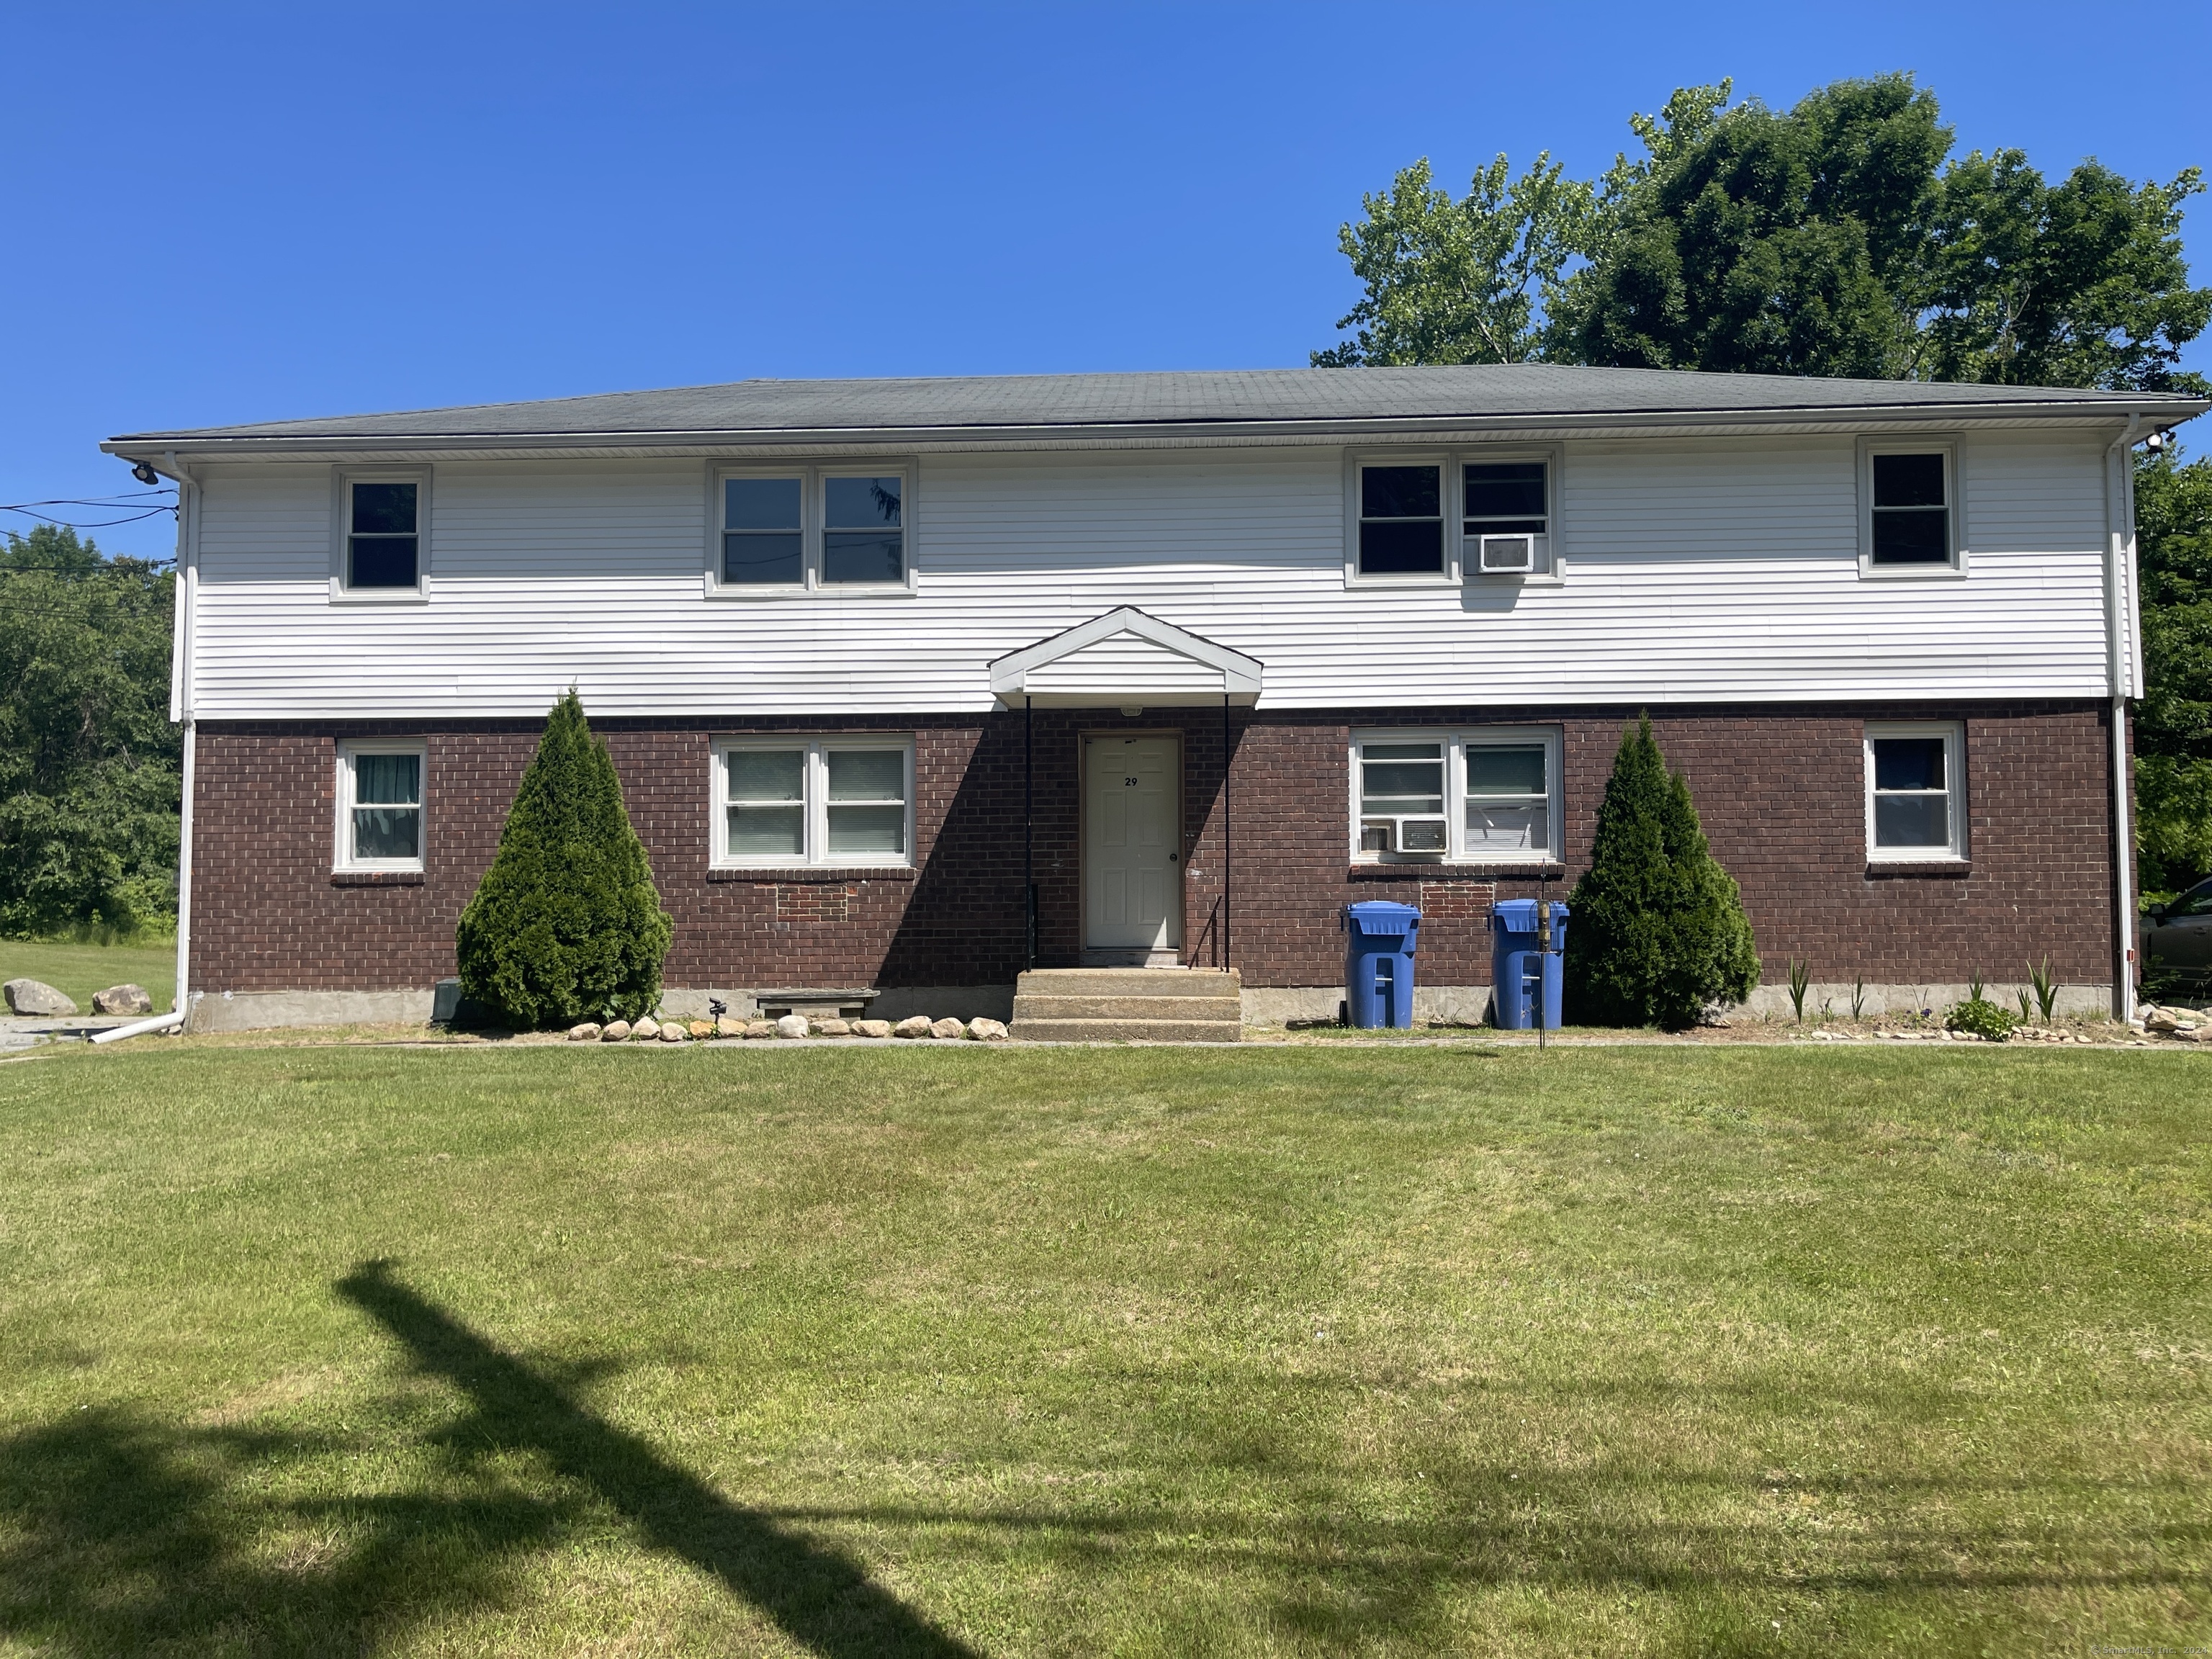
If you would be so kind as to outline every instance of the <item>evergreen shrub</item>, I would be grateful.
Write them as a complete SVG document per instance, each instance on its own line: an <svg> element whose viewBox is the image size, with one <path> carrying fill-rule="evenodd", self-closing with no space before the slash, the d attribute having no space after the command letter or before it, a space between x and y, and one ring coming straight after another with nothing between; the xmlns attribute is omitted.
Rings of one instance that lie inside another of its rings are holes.
<svg viewBox="0 0 2212 1659"><path fill-rule="evenodd" d="M660 908L645 849L627 817L619 781L605 743L592 732L573 687L553 708L536 755L521 780L494 860L459 921L457 941L460 984L465 1000L518 1029L566 1026L585 1020L638 1019L656 1004L672 923Z"/></svg>
<svg viewBox="0 0 2212 1659"><path fill-rule="evenodd" d="M1668 773L1647 714L1625 733L1598 815L1591 865L1572 890L1564 970L1569 1019L1578 1024L1685 1029L1698 1023L1708 1004L1741 1002L1759 982L1759 961L1736 884L1711 856L1684 777Z"/></svg>

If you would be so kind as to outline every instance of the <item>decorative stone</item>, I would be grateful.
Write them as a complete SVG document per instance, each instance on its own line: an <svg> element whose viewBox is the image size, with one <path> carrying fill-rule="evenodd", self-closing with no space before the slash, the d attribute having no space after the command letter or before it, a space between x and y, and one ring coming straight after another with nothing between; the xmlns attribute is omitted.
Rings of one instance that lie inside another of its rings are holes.
<svg viewBox="0 0 2212 1659"><path fill-rule="evenodd" d="M573 1042L589 1042L599 1040L602 1035L602 1027L595 1023L585 1022L570 1028L566 1034L568 1040Z"/></svg>
<svg viewBox="0 0 2212 1659"><path fill-rule="evenodd" d="M872 1018L863 1018L851 1023L852 1034L860 1037L881 1040L890 1038L893 1033L893 1027L889 1021Z"/></svg>
<svg viewBox="0 0 2212 1659"><path fill-rule="evenodd" d="M743 1038L746 1030L746 1022L725 1015L715 1019L713 1029L714 1036L722 1038Z"/></svg>
<svg viewBox="0 0 2212 1659"><path fill-rule="evenodd" d="M809 1022L805 1016L796 1013L788 1013L775 1020L775 1030L777 1036L783 1039L802 1039L809 1036Z"/></svg>
<svg viewBox="0 0 2212 1659"><path fill-rule="evenodd" d="M103 1015L146 1015L154 1012L152 997L143 988L134 983L123 983L95 992L93 998L94 1012Z"/></svg>
<svg viewBox="0 0 2212 1659"><path fill-rule="evenodd" d="M2162 1008L2151 1008L2145 1011L2143 1016L2143 1024L2146 1030L2154 1032L2169 1033L2178 1029L2179 1023L2172 1013Z"/></svg>
<svg viewBox="0 0 2212 1659"><path fill-rule="evenodd" d="M970 1020L966 1028L967 1036L973 1040L990 1042L1006 1040L1009 1036L1007 1025L993 1019L979 1017Z"/></svg>
<svg viewBox="0 0 2212 1659"><path fill-rule="evenodd" d="M55 988L31 978L9 980L0 988L12 1013L26 1017L69 1017L77 1015L78 1008L72 1000Z"/></svg>
<svg viewBox="0 0 2212 1659"><path fill-rule="evenodd" d="M659 1041L669 1043L681 1043L689 1040L689 1033L685 1026L678 1023L672 1022L659 1027L657 1035Z"/></svg>
<svg viewBox="0 0 2212 1659"><path fill-rule="evenodd" d="M930 1036L933 1033L933 1024L927 1016L915 1015L902 1020L892 1028L892 1036L902 1039L915 1039Z"/></svg>
<svg viewBox="0 0 2212 1659"><path fill-rule="evenodd" d="M849 1023L840 1018L831 1017L811 1021L811 1034L817 1036L845 1036L850 1034Z"/></svg>
<svg viewBox="0 0 2212 1659"><path fill-rule="evenodd" d="M694 1039L706 1039L714 1035L715 1027L713 1023L703 1020L695 1020L689 1023L686 1028L689 1036Z"/></svg>
<svg viewBox="0 0 2212 1659"><path fill-rule="evenodd" d="M945 1018L933 1022L929 1028L929 1035L936 1040L957 1040L963 1038L967 1034L966 1026L957 1019Z"/></svg>
<svg viewBox="0 0 2212 1659"><path fill-rule="evenodd" d="M659 1022L648 1015L635 1024L631 1032L633 1038L639 1041L651 1041L658 1037L661 1028Z"/></svg>
<svg viewBox="0 0 2212 1659"><path fill-rule="evenodd" d="M632 1027L629 1022L618 1019L605 1025L601 1030L600 1040L604 1042L617 1042L629 1039L632 1033Z"/></svg>
<svg viewBox="0 0 2212 1659"><path fill-rule="evenodd" d="M778 1035L775 1022L763 1018L747 1022L743 1034L745 1038L751 1040L773 1039Z"/></svg>

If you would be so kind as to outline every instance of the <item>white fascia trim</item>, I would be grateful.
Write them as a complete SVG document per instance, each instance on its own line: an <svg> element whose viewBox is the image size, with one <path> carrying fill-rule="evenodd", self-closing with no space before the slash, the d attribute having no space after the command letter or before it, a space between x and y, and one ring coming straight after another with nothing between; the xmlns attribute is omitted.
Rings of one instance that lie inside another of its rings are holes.
<svg viewBox="0 0 2212 1659"><path fill-rule="evenodd" d="M1261 690L1263 665L1261 661L1131 607L1125 605L989 663L990 689L996 697L1024 696L1029 673L1095 644L1124 633L1140 638L1222 674L1224 695L1256 700Z"/></svg>

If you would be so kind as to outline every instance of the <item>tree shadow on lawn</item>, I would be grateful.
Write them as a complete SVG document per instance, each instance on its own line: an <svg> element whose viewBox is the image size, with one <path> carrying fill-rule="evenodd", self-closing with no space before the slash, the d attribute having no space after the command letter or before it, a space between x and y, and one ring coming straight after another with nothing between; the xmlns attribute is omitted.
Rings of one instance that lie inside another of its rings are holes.
<svg viewBox="0 0 2212 1659"><path fill-rule="evenodd" d="M964 1656L972 1651L807 1532L854 1522L908 1533L910 1562L1030 1563L1118 1596L1164 1597L1157 1619L1176 1620L1177 1583L1194 1572L1294 1641L1351 1648L1445 1635L1458 1599L1496 1584L1650 1590L1727 1615L1786 1591L1885 1601L1997 1596L2051 1589L2092 1595L2194 1582L2206 1536L2182 1492L2162 1523L2113 1492L2137 1482L2082 1481L2082 1528L2063 1536L2033 1522L1959 1532L1957 1503L1998 1496L2011 1482L1930 1478L1923 1513L1915 1501L1847 1547L1792 1546L1741 1512L1763 1482L1704 1471L1601 1467L1566 1474L1493 1467L1440 1445L1415 1454L1433 1484L1423 1513L1379 1516L1325 1456L1282 1447L1261 1458L1284 1484L1262 1515L1186 1514L1172 1505L743 1507L579 1404L562 1383L500 1349L374 1262L340 1280L337 1291L399 1342L417 1373L450 1383L469 1409L431 1437L483 1483L476 1492L289 1498L270 1493L290 1466L344 1460L358 1449L319 1437L164 1425L117 1409L84 1410L0 1443L0 1634L70 1653L129 1653L167 1644L247 1655L372 1651L409 1630L508 1601L514 1562L600 1529L611 1510L647 1546L692 1565L826 1659L871 1655ZM507 1488L480 1461L506 1452L541 1459L574 1493L541 1497ZM1254 1463L1226 1422L1212 1457L1191 1446L1197 1463ZM2087 1516L2137 1516L2119 1536ZM2049 1516L2056 1486L2026 1509ZM1820 1481L1831 1499L1857 1482Z"/></svg>

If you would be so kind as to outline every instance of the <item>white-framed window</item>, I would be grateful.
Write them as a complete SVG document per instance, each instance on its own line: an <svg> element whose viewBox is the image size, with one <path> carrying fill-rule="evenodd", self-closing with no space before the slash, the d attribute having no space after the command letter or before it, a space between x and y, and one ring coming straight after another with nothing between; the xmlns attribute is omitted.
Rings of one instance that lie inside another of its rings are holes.
<svg viewBox="0 0 2212 1659"><path fill-rule="evenodd" d="M337 755L336 849L334 866L342 871L420 871L424 869L426 744L419 742L363 741L340 744Z"/></svg>
<svg viewBox="0 0 2212 1659"><path fill-rule="evenodd" d="M908 593L915 590L914 467L897 462L869 461L827 465L789 463L718 468L713 471L712 533L705 587L710 598L768 599L809 595L856 596Z"/></svg>
<svg viewBox="0 0 2212 1659"><path fill-rule="evenodd" d="M1548 456L1523 456L1509 459L1462 459L1460 466L1463 556L1467 580L1501 576L1545 576L1552 574L1550 526L1552 513L1551 481L1554 469Z"/></svg>
<svg viewBox="0 0 2212 1659"><path fill-rule="evenodd" d="M1951 438L1861 439L1858 447L1861 563L1863 574L1892 577L1957 575L1965 571L1966 547L1959 443Z"/></svg>
<svg viewBox="0 0 2212 1659"><path fill-rule="evenodd" d="M914 860L914 744L908 737L860 734L831 738L764 736L728 739L714 745L713 769L714 860L727 867L910 867Z"/></svg>
<svg viewBox="0 0 2212 1659"><path fill-rule="evenodd" d="M1361 862L1547 863L1559 858L1561 732L1556 727L1479 727L1462 730L1376 729L1353 732L1350 756L1352 858Z"/></svg>
<svg viewBox="0 0 2212 1659"><path fill-rule="evenodd" d="M335 475L331 590L333 599L363 600L415 600L426 595L429 548L430 475L427 470L343 469Z"/></svg>
<svg viewBox="0 0 2212 1659"><path fill-rule="evenodd" d="M1865 728L1864 754L1866 836L1869 860L1915 862L1966 859L1963 728L1956 722L1869 722Z"/></svg>
<svg viewBox="0 0 2212 1659"><path fill-rule="evenodd" d="M1346 581L1352 585L1445 586L1558 581L1561 565L1556 553L1560 457L1556 447L1486 448L1436 453L1392 452L1350 454L1346 465Z"/></svg>

